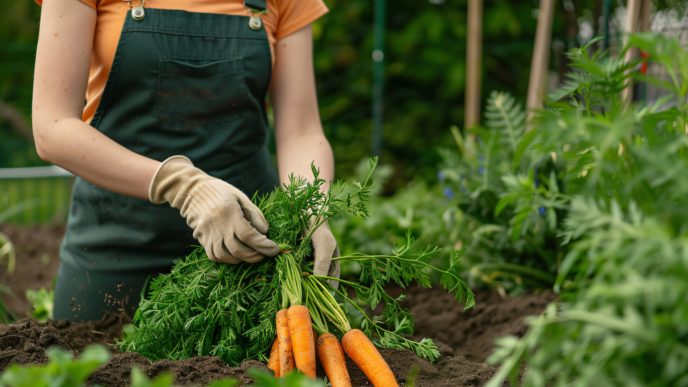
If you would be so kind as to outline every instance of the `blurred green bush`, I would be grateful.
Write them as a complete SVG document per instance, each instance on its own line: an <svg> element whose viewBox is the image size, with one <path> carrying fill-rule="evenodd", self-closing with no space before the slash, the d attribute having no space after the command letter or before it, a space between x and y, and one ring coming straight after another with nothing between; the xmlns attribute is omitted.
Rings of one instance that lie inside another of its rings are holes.
<svg viewBox="0 0 688 387"><path fill-rule="evenodd" d="M421 177L426 180L434 178L439 157L436 151L437 146L450 140L449 127L453 124L462 123L465 85L466 19L467 1L425 1L403 0L388 3L385 37L385 91L383 147L381 161L394 166L394 172L388 182L388 188L402 186L410 179ZM359 0L347 1L329 0L331 12L316 29L315 61L319 86L319 98L323 123L335 150L339 178L351 176L357 163L371 152L372 125L371 120L372 87L373 13L372 2ZM484 60L484 88L509 90L523 96L527 87L532 39L536 21L532 14L535 2L486 1L484 13Z"/></svg>
<svg viewBox="0 0 688 387"><path fill-rule="evenodd" d="M467 0L401 0L387 3L385 42L385 119L382 161L395 167L387 186L387 191L403 185L410 179L420 177L427 181L434 178L439 157L435 149L451 141L449 126L462 123L465 85L466 17ZM315 64L322 121L335 150L338 177L345 178L353 175L357 162L371 154L371 120L373 20L374 3L368 0L325 0L331 12L315 24ZM537 1L486 0L484 6L483 101L493 89L503 90L519 96L526 94L536 18ZM0 101L12 106L29 122L33 67L40 9L33 1L7 2L0 17ZM587 0L576 2L575 9L559 3L555 18L553 48L564 53L562 46L576 44L577 24L583 19L598 20L600 1ZM0 117L0 167L42 165L31 145L30 132L21 134ZM552 66L557 67L561 56L554 52Z"/></svg>

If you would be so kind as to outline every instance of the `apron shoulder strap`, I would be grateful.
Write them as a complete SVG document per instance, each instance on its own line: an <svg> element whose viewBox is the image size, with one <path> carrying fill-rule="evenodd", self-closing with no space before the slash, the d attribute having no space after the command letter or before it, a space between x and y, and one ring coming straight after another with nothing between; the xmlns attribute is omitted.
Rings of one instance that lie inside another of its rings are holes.
<svg viewBox="0 0 688 387"><path fill-rule="evenodd" d="M266 0L244 0L244 5L247 7L259 12L264 12L267 8L266 4Z"/></svg>

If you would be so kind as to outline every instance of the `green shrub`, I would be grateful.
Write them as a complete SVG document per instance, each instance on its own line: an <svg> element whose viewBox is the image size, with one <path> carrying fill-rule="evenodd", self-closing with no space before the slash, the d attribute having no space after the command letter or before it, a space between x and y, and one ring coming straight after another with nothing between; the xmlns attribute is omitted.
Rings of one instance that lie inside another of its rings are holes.
<svg viewBox="0 0 688 387"><path fill-rule="evenodd" d="M499 206L514 211L510 223L525 233L536 230L528 218L537 215L541 205L546 218L554 212L556 219L550 226L560 240L562 256L555 285L561 300L549 306L544 314L530 320L528 333L521 339L503 338L490 360L501 364L501 369L489 385L496 386L509 376L515 383L524 369L520 382L529 386L584 385L644 385L651 386L684 385L688 383L688 312L685 296L688 292L688 234L685 211L688 205L688 181L684 178L688 165L688 102L688 51L674 39L642 33L629 38L630 46L643 50L670 75L666 81L636 76L634 64L584 47L570 52L575 71L555 97L565 99L538 114L533 130L522 138L519 145L524 151L516 160L531 170L538 160L548 157L556 164L550 173L551 179L542 183L534 193L511 186L502 196ZM620 91L631 77L663 86L667 98L652 104L640 102L627 106L620 97ZM533 175L522 172L507 175L505 179L535 184ZM546 197L559 197L556 205L547 203ZM520 211L529 215L519 218Z"/></svg>

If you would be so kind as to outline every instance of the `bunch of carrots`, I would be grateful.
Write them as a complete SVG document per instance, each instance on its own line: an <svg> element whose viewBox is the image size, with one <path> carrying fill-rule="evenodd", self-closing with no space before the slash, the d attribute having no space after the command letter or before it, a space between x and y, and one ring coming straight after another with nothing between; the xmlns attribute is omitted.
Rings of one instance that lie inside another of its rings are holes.
<svg viewBox="0 0 688 387"><path fill-rule="evenodd" d="M352 386L346 364L345 353L364 373L374 386L397 386L396 378L389 366L375 346L363 331L351 327L346 315L326 285L318 278L300 272L298 263L291 254L283 254L278 257L277 267L281 268L283 305L291 304L279 310L276 315L276 337L271 348L268 366L278 378L296 369L311 378L316 378L316 354L329 380L333 387ZM341 343L335 335L328 331L327 320L343 333ZM309 306L303 305L304 300Z"/></svg>
<svg viewBox="0 0 688 387"><path fill-rule="evenodd" d="M336 336L329 332L324 332L318 335L316 343L316 334L310 326L311 322L308 308L302 305L295 305L279 311L276 318L277 328L277 337L272 346L268 363L268 368L272 370L276 378L285 375L295 368L305 375L316 378L316 354L330 382L333 387L343 387L352 385L346 364L345 352L370 380L374 386L398 386L395 377L389 366L375 346L360 329L351 329L343 336L341 344Z"/></svg>
<svg viewBox="0 0 688 387"><path fill-rule="evenodd" d="M413 283L430 287L429 270L441 275L441 284L458 299L465 299L467 308L473 304L472 294L463 281L456 275L458 255L452 255L449 269L443 270L427 262L437 253L438 249L414 250L411 236L390 255L373 255L356 253L334 257L333 261L357 263L362 270L357 281L321 275L311 275L312 267L309 259L310 237L316 228L339 213L350 211L365 213L365 200L371 174L375 166L373 162L368 176L363 184L354 185L352 193L323 193L320 189L322 182L314 169L315 181L302 185L311 194L303 196L303 191L290 197L294 207L302 209L296 216L294 211L277 211L268 203L264 206L266 215L274 224L287 225L287 219L292 219L291 224L300 224L300 236L295 243L285 244L282 253L276 257L276 271L282 298L280 308L275 315L276 335L271 347L268 367L278 376L286 375L295 368L305 375L316 378L316 354L332 386L352 386L346 365L345 353L363 372L374 386L397 386L396 378L389 366L366 333L374 334L385 347L408 349L429 360L435 360L439 355L437 348L428 338L417 342L405 337L413 331L410 315L398 303L404 297L392 298L383 288L390 281L404 288ZM355 308L364 321L361 329L352 329L348 314L344 311L342 304ZM380 303L384 304L383 319L370 318L360 305L365 305L373 309ZM278 242L290 239L277 237ZM341 345L336 334L341 335Z"/></svg>
<svg viewBox="0 0 688 387"><path fill-rule="evenodd" d="M202 247L177 261L169 274L160 275L151 281L149 294L144 297L120 345L121 350L138 352L151 359L176 359L209 355L217 356L234 366L248 359L265 359L272 344L270 367L280 377L294 369L315 378L316 354L333 386L350 386L344 353L362 370L375 386L397 386L394 375L371 341L381 347L408 350L430 361L439 358L439 349L430 339L414 340L408 337L414 332L411 316L401 305L402 296L394 297L386 292L385 285L392 284L404 289L412 284L431 287L430 273L439 276L441 285L458 300L465 300L466 309L473 305L473 295L459 276L459 254L452 254L447 268L442 269L430 263L438 252L437 248L417 249L410 236L387 255L352 253L335 257L332 261L355 263L360 270L358 278L336 278L324 275L313 275L311 236L314 230L329 219L344 214L367 216L366 200L371 186L375 160L371 160L369 173L361 183L334 182L326 191L315 167L313 181L293 177L289 183L256 201L271 226L268 237L280 244L281 252L277 257L254 264L227 265L209 261ZM358 329L352 329L353 316L362 321ZM372 310L381 310L381 315L369 316Z"/></svg>

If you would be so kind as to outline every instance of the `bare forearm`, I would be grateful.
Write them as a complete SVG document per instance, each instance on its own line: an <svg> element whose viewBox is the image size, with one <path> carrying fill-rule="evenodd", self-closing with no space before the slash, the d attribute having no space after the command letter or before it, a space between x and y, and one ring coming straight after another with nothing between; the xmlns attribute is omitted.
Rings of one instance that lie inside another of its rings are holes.
<svg viewBox="0 0 688 387"><path fill-rule="evenodd" d="M38 153L43 159L60 166L96 185L114 192L144 199L148 199L148 188L159 162L134 153L118 144L91 126L76 118L57 119L49 126L34 130Z"/></svg>
<svg viewBox="0 0 688 387"><path fill-rule="evenodd" d="M324 188L328 188L334 176L334 165L332 149L323 132L317 105L317 100L312 62L312 33L309 25L279 41L276 47L276 64L271 89L271 93L275 115L275 128L280 180L284 183L288 182L290 174L312 180L313 176L311 167L313 163L319 170L319 176L327 182Z"/></svg>
<svg viewBox="0 0 688 387"><path fill-rule="evenodd" d="M305 134L297 136L291 136L279 141L277 150L280 181L283 183L288 183L290 174L305 178L310 181L314 179L311 169L311 163L314 163L320 172L319 176L327 182L325 188L329 187L329 183L334 177L334 162L332 149L329 143L321 131L312 131L316 134Z"/></svg>
<svg viewBox="0 0 688 387"><path fill-rule="evenodd" d="M41 7L41 18L35 65L32 110L32 124L36 148L41 158L60 166L103 188L126 195L148 199L148 186L159 163L128 150L81 120L84 98L87 85L97 12L80 2L69 0L50 0Z"/></svg>

